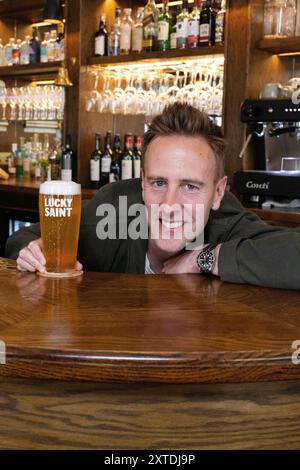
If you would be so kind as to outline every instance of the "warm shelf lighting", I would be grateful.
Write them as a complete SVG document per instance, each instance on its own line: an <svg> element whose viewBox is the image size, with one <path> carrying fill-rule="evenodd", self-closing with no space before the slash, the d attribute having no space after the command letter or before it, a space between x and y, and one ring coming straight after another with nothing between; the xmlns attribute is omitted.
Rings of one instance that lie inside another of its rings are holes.
<svg viewBox="0 0 300 470"><path fill-rule="evenodd" d="M281 53L277 54L278 56L283 57L292 56L296 56L300 55L300 52L292 52L290 53Z"/></svg>

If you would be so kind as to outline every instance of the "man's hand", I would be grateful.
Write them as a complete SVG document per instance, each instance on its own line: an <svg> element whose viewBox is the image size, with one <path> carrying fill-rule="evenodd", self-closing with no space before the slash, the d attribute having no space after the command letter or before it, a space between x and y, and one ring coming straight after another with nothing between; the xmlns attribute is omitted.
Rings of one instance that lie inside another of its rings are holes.
<svg viewBox="0 0 300 470"><path fill-rule="evenodd" d="M187 251L177 257L171 258L164 263L164 267L162 272L166 274L174 274L195 273L199 274L199 270L197 264L197 258L199 254L207 245L203 245L202 247L196 250ZM219 252L221 245L217 245L213 252L216 258L216 260L211 274L218 276L218 258Z"/></svg>
<svg viewBox="0 0 300 470"><path fill-rule="evenodd" d="M41 238L30 242L24 249L20 250L19 255L17 259L17 269L21 271L25 271L34 272L38 271L41 272L46 272L46 260L42 251L42 242ZM76 270L81 271L83 267L77 260L75 268Z"/></svg>

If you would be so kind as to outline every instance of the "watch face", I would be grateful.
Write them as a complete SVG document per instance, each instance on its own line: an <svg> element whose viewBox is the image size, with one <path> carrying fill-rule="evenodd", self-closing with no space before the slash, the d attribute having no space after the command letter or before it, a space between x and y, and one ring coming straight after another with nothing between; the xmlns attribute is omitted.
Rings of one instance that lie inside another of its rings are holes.
<svg viewBox="0 0 300 470"><path fill-rule="evenodd" d="M206 273L210 273L213 267L215 259L215 257L212 251L208 250L203 250L198 256L197 260L198 266L201 272Z"/></svg>

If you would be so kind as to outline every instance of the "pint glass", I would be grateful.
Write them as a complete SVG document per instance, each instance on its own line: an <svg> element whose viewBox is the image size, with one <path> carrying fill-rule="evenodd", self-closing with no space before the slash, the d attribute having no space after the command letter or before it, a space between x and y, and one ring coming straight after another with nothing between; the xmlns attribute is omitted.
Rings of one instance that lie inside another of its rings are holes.
<svg viewBox="0 0 300 470"><path fill-rule="evenodd" d="M81 210L81 186L75 182L69 181L48 181L40 184L39 199L40 225L42 242L42 248L46 261L46 272L42 275L53 277L72 277L82 274L75 270L77 255Z"/></svg>

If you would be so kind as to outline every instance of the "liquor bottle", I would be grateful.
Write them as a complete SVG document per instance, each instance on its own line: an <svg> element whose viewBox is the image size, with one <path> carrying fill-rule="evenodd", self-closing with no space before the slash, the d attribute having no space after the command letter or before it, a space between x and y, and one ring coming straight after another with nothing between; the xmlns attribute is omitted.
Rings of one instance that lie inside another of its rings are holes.
<svg viewBox="0 0 300 470"><path fill-rule="evenodd" d="M168 10L168 0L163 0L163 8L161 13L158 18L157 35L157 50L165 51L169 49L170 49L170 16Z"/></svg>
<svg viewBox="0 0 300 470"><path fill-rule="evenodd" d="M101 158L101 169L100 182L101 186L103 186L109 183L109 179L110 171L111 167L112 155L113 154L111 146L112 142L111 143L112 137L112 132L110 131L106 133L105 142L105 146L103 154Z"/></svg>
<svg viewBox="0 0 300 470"><path fill-rule="evenodd" d="M177 35L176 28L178 12L178 8L176 7L173 8L171 17L170 36L170 49L176 49L177 47Z"/></svg>
<svg viewBox="0 0 300 470"><path fill-rule="evenodd" d="M18 179L22 179L23 177L23 161L25 153L24 148L24 143L25 139L21 137L20 140L20 144L17 149L16 149L14 154L15 156L14 165L16 169L16 178Z"/></svg>
<svg viewBox="0 0 300 470"><path fill-rule="evenodd" d="M65 147L64 147L61 158L61 179L64 181L72 181L72 167L73 151L71 147L71 136L68 134L66 137Z"/></svg>
<svg viewBox="0 0 300 470"><path fill-rule="evenodd" d="M203 7L200 14L200 33L199 42L200 46L211 46L215 44L215 18L216 14L211 7L211 0L207 0L203 2Z"/></svg>
<svg viewBox="0 0 300 470"><path fill-rule="evenodd" d="M121 22L120 29L120 53L124 55L130 53L131 49L131 35L132 31L133 23L131 16L132 9L130 8L125 8L124 11L124 15Z"/></svg>
<svg viewBox="0 0 300 470"><path fill-rule="evenodd" d="M33 27L35 28L32 28L32 36L30 40L29 51L29 60L30 64L36 64L40 62L40 45L37 36L37 28Z"/></svg>
<svg viewBox="0 0 300 470"><path fill-rule="evenodd" d="M10 176L10 177L14 178L16 175L16 168L15 164L16 158L16 153L18 146L16 143L13 143L12 146L12 151L10 156L8 159L8 172Z"/></svg>
<svg viewBox="0 0 300 470"><path fill-rule="evenodd" d="M6 65L10 66L13 65L12 56L13 47L15 42L15 40L14 38L10 38L8 43L5 45L4 49L5 61Z"/></svg>
<svg viewBox="0 0 300 470"><path fill-rule="evenodd" d="M132 141L132 135L133 134L129 133L125 135L124 152L122 156L121 165L121 179L123 180L127 179L131 179L133 174L133 162Z"/></svg>
<svg viewBox="0 0 300 470"><path fill-rule="evenodd" d="M48 49L50 38L50 34L49 32L45 32L44 39L41 43L41 63L47 63L48 61Z"/></svg>
<svg viewBox="0 0 300 470"><path fill-rule="evenodd" d="M156 47L157 33L157 22L159 15L159 11L155 4L155 0L148 0L148 1L144 9L143 28L143 50L147 52L154 51Z"/></svg>
<svg viewBox="0 0 300 470"><path fill-rule="evenodd" d="M115 134L114 140L113 151L111 166L110 170L109 181L110 183L118 181L121 179L121 162L122 152L120 134Z"/></svg>
<svg viewBox="0 0 300 470"><path fill-rule="evenodd" d="M216 10L215 29L215 44L222 44L224 43L225 35L224 36L225 29L225 25L226 5L226 0L222 0L218 2L218 9Z"/></svg>
<svg viewBox="0 0 300 470"><path fill-rule="evenodd" d="M264 0L264 25L263 23L264 28L263 29L264 37L272 37L274 33L274 0Z"/></svg>
<svg viewBox="0 0 300 470"><path fill-rule="evenodd" d="M120 33L121 19L121 8L118 8L118 6L115 10L115 21L113 25L114 27L118 28L118 29Z"/></svg>
<svg viewBox="0 0 300 470"><path fill-rule="evenodd" d="M113 25L111 31L108 36L108 56L118 56L120 53L120 31L118 27L119 26Z"/></svg>
<svg viewBox="0 0 300 470"><path fill-rule="evenodd" d="M13 44L12 53L12 61L13 65L19 65L20 63L20 57L21 41L20 39L16 39L18 40Z"/></svg>
<svg viewBox="0 0 300 470"><path fill-rule="evenodd" d="M140 178L141 172L141 164L142 154L141 150L142 146L142 136L138 135L136 136L135 137L134 147L133 160L133 177L136 178Z"/></svg>
<svg viewBox="0 0 300 470"><path fill-rule="evenodd" d="M179 49L183 49L187 47L188 29L189 16L188 9L188 2L187 0L183 0L183 4L181 13L178 14L176 27L177 33L177 48Z"/></svg>
<svg viewBox="0 0 300 470"><path fill-rule="evenodd" d="M115 11L115 21L108 36L108 56L118 56L120 53L120 35L121 13L121 8L116 8Z"/></svg>
<svg viewBox="0 0 300 470"><path fill-rule="evenodd" d="M101 135L97 133L95 139L95 149L92 153L90 159L90 184L91 188L95 189L99 189L100 185L100 165L102 153L100 148L101 146Z"/></svg>
<svg viewBox="0 0 300 470"><path fill-rule="evenodd" d="M31 160L32 144L31 142L27 142L24 146L23 165L23 175L25 179L29 179L30 178L31 166Z"/></svg>
<svg viewBox="0 0 300 470"><path fill-rule="evenodd" d="M57 26L57 60L59 61L63 61L65 58L65 26L63 22L59 22Z"/></svg>
<svg viewBox="0 0 300 470"><path fill-rule="evenodd" d="M200 21L200 17L199 0L194 0L193 10L192 11L189 17L188 28L188 38L187 40L189 49L190 48L194 48L198 47L199 41Z"/></svg>
<svg viewBox="0 0 300 470"><path fill-rule="evenodd" d="M30 36L28 35L26 35L25 40L21 43L20 54L20 63L24 65L30 63L29 51L30 45Z"/></svg>
<svg viewBox="0 0 300 470"><path fill-rule="evenodd" d="M143 7L139 7L137 11L136 21L135 22L132 29L132 46L131 48L133 53L139 53L142 51L143 47L143 21L144 9Z"/></svg>
<svg viewBox="0 0 300 470"><path fill-rule="evenodd" d="M53 148L49 155L49 170L48 179L53 180L59 180L60 178L60 163L61 159L60 158L60 154L58 148Z"/></svg>
<svg viewBox="0 0 300 470"><path fill-rule="evenodd" d="M94 53L95 51L95 56L106 56L107 54L107 42L108 34L106 28L105 21L106 23L106 18L105 14L102 14L100 20L99 28L98 30L95 34L95 46Z"/></svg>

